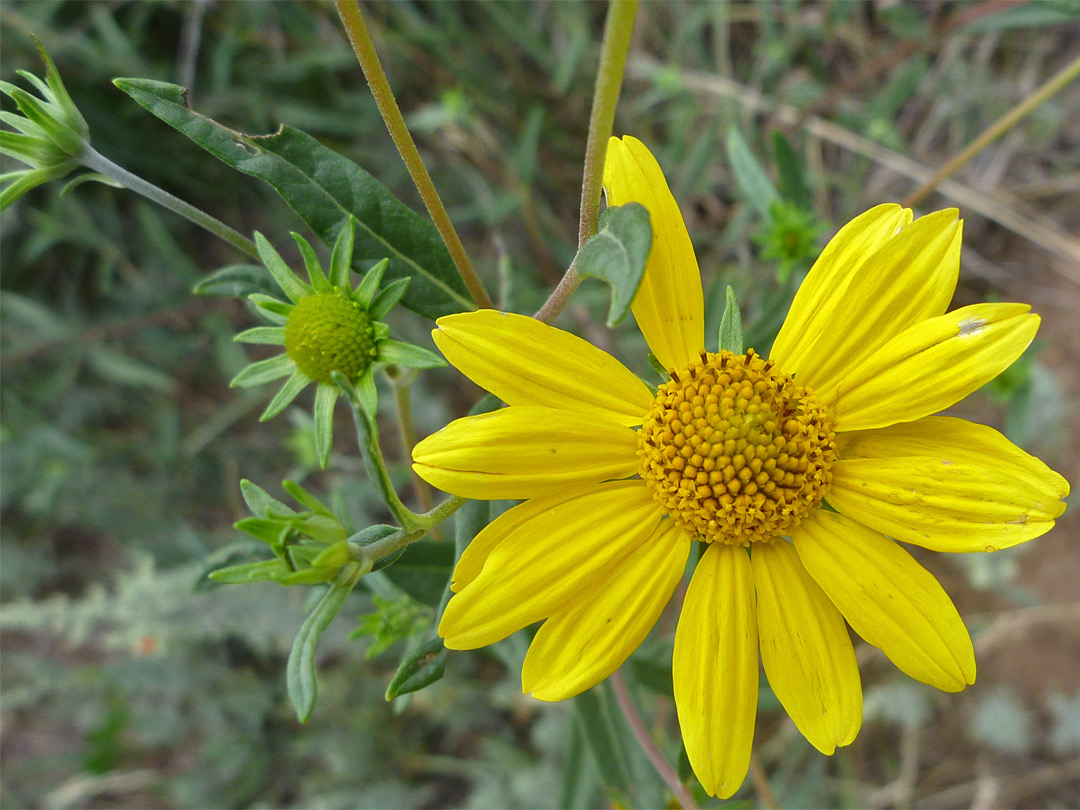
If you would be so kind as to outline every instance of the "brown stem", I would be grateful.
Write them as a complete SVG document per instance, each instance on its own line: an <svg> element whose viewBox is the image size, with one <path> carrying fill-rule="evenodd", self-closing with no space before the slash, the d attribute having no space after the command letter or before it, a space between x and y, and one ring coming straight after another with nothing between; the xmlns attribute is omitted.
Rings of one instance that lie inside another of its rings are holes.
<svg viewBox="0 0 1080 810"><path fill-rule="evenodd" d="M768 810L780 810L780 806L773 791L772 790L766 775L755 755L751 753L749 769L750 777L764 804Z"/></svg>
<svg viewBox="0 0 1080 810"><path fill-rule="evenodd" d="M685 785L681 782L675 769L666 759L653 740L634 706L625 683L620 673L616 672L610 677L615 693L617 702L632 731L652 765L665 783L672 791L684 810L700 810L698 805Z"/></svg>
<svg viewBox="0 0 1080 810"><path fill-rule="evenodd" d="M459 237L448 215L402 116L360 10L358 0L335 0L335 6L366 78L385 124L436 227L473 299L480 308L495 308L491 300L470 262Z"/></svg>

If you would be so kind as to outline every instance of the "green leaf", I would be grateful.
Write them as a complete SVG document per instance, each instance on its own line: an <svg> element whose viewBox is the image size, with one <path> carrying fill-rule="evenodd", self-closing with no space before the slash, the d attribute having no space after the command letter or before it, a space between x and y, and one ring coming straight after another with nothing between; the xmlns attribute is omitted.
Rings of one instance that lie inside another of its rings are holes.
<svg viewBox="0 0 1080 810"><path fill-rule="evenodd" d="M615 721L616 709L602 688L594 688L573 698L575 714L604 784L608 787L619 791L626 796L630 795L633 785L633 777L629 762L629 746L635 744L631 737L623 735Z"/></svg>
<svg viewBox="0 0 1080 810"><path fill-rule="evenodd" d="M445 360L428 350L411 344L393 340L381 340L377 345L377 361L394 364L411 368L424 369L437 368L446 366Z"/></svg>
<svg viewBox="0 0 1080 810"><path fill-rule="evenodd" d="M286 682L288 695L301 722L307 722L312 714L317 697L317 679L315 659L316 647L319 639L338 613L355 584L356 569L351 565L344 569L301 626L291 650L287 665Z"/></svg>
<svg viewBox="0 0 1080 810"><path fill-rule="evenodd" d="M29 35L46 67L46 82L52 93L52 100L63 110L67 123L71 126L84 138L89 138L89 129L87 123L71 98L50 55L41 40L34 34Z"/></svg>
<svg viewBox="0 0 1080 810"><path fill-rule="evenodd" d="M114 179L103 174L95 172L86 172L77 176L65 183L58 193L60 197L65 197L76 188L87 182L96 182L114 188L123 188L123 185Z"/></svg>
<svg viewBox="0 0 1080 810"><path fill-rule="evenodd" d="M233 524L234 528L244 532L274 547L280 546L284 535L288 534L292 529L287 523L280 519L257 517L247 517Z"/></svg>
<svg viewBox="0 0 1080 810"><path fill-rule="evenodd" d="M812 210L812 200L800 160L787 137L781 131L774 131L773 136L773 142L775 158L777 165L780 187L780 196L801 208L808 210Z"/></svg>
<svg viewBox="0 0 1080 810"><path fill-rule="evenodd" d="M392 193L359 166L329 149L304 132L286 125L270 136L249 136L229 129L187 108L185 90L179 86L150 80L120 78L113 82L135 101L233 168L268 182L327 245L331 245L351 213L358 221L355 245L357 262L389 259L388 278L414 278L403 299L403 305L430 318L476 308L433 224L397 200Z"/></svg>
<svg viewBox="0 0 1080 810"><path fill-rule="evenodd" d="M387 578L409 595L421 603L438 608L454 562L454 546L446 542L422 540L409 545L396 563L384 569Z"/></svg>
<svg viewBox="0 0 1080 810"><path fill-rule="evenodd" d="M315 514L332 519L336 521L336 517L331 510L312 495L298 483L288 479L282 482L283 489L299 503Z"/></svg>
<svg viewBox="0 0 1080 810"><path fill-rule="evenodd" d="M247 506L254 515L261 518L272 517L289 517L295 515L295 511L283 503L274 498L261 487L247 479L242 479L240 485L242 496Z"/></svg>
<svg viewBox="0 0 1080 810"><path fill-rule="evenodd" d="M316 455L322 470L327 468L332 446L333 410L340 392L337 386L320 382L317 386L313 413Z"/></svg>
<svg viewBox="0 0 1080 810"><path fill-rule="evenodd" d="M230 387L253 387L262 385L292 374L297 371L295 363L286 354L282 353L266 359L252 363L241 370L230 382Z"/></svg>
<svg viewBox="0 0 1080 810"><path fill-rule="evenodd" d="M748 146L738 127L732 127L729 132L727 143L727 151L736 183L747 203L761 216L768 216L770 204L779 197L778 193L762 167Z"/></svg>
<svg viewBox="0 0 1080 810"><path fill-rule="evenodd" d="M0 211L5 209L32 189L65 175L75 168L75 164L64 163L51 166L8 174L5 179L16 177L15 181L4 187L0 193Z"/></svg>
<svg viewBox="0 0 1080 810"><path fill-rule="evenodd" d="M725 306L719 329L719 348L737 354L744 353L743 342L743 336L740 309L733 288L728 284L725 295Z"/></svg>
<svg viewBox="0 0 1080 810"><path fill-rule="evenodd" d="M313 380L305 374L297 369L292 375L282 386L259 417L260 421L267 421L282 412L299 394Z"/></svg>
<svg viewBox="0 0 1080 810"><path fill-rule="evenodd" d="M168 393L173 390L174 382L170 376L147 364L137 360L121 352L102 345L94 345L87 354L91 365L98 374L116 384L152 390L161 393Z"/></svg>
<svg viewBox="0 0 1080 810"><path fill-rule="evenodd" d="M327 292L331 290L332 286L324 273L320 262L315 251L307 239L297 232L289 232L300 251L307 271L310 284L315 292Z"/></svg>
<svg viewBox="0 0 1080 810"><path fill-rule="evenodd" d="M340 230L333 246L331 259L330 280L331 285L347 291L351 289L350 269L352 265L354 251L356 219L350 215Z"/></svg>
<svg viewBox="0 0 1080 810"><path fill-rule="evenodd" d="M613 290L607 323L610 328L619 324L630 310L631 304L643 277L652 242L652 230L647 209L639 203L630 203L625 205L608 207L601 217L599 232L587 241L577 255L575 266L579 275L596 277L609 284Z"/></svg>
<svg viewBox="0 0 1080 810"><path fill-rule="evenodd" d="M305 297L312 294L313 289L302 281L288 266L277 251L262 233L255 231L254 238L259 255L265 266L286 296L295 304Z"/></svg>
<svg viewBox="0 0 1080 810"><path fill-rule="evenodd" d="M403 278L390 283L374 297L369 307L369 314L375 321L383 318L401 299L410 283L411 278Z"/></svg>
<svg viewBox="0 0 1080 810"><path fill-rule="evenodd" d="M569 731L570 736L567 744L562 771L562 780L557 806L563 810L575 810L579 808L596 806L596 799L600 783L595 759L588 754L585 738L581 723L572 721Z"/></svg>
<svg viewBox="0 0 1080 810"><path fill-rule="evenodd" d="M273 581L277 576L287 573L289 569L281 559L275 559L230 566L212 571L207 575L210 579L223 584L243 584L261 581Z"/></svg>
<svg viewBox="0 0 1080 810"><path fill-rule="evenodd" d="M367 270L361 282L353 293L354 299L360 302L364 308L368 308L373 300L389 264L388 259L384 259Z"/></svg>
<svg viewBox="0 0 1080 810"><path fill-rule="evenodd" d="M406 654L388 685L384 698L389 701L399 696L420 690L440 680L444 674L447 651L441 639L434 638Z"/></svg>
<svg viewBox="0 0 1080 810"><path fill-rule="evenodd" d="M234 342L262 345L276 345L283 346L285 342L285 331L283 327L277 326L271 327L255 327L244 331L234 336Z"/></svg>
<svg viewBox="0 0 1080 810"><path fill-rule="evenodd" d="M276 291L263 267L259 265L249 264L234 264L220 268L197 283L192 290L194 294L222 297L245 297L253 293L271 294Z"/></svg>

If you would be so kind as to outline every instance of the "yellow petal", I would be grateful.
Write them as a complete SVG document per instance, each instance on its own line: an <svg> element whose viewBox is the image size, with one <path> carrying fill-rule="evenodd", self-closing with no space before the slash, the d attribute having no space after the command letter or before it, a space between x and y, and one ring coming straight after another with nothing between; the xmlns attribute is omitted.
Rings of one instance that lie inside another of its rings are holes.
<svg viewBox="0 0 1080 810"><path fill-rule="evenodd" d="M728 798L739 789L748 771L757 705L758 683L758 645L753 578L749 557L741 546L713 543L707 548L698 563L688 589L676 631L673 661L674 694L680 726L688 758L702 786L711 795Z"/></svg>
<svg viewBox="0 0 1080 810"><path fill-rule="evenodd" d="M438 347L450 363L477 384L511 405L544 405L613 419L627 426L639 425L652 404L653 398L646 385L612 356L576 336L526 316L489 310L440 317L432 334Z"/></svg>
<svg viewBox="0 0 1080 810"><path fill-rule="evenodd" d="M839 514L820 510L801 523L793 533L793 543L802 563L854 629L866 641L878 647L903 671L915 679L953 693L974 682L976 670L974 652L969 634L954 605L937 580L894 541Z"/></svg>
<svg viewBox="0 0 1080 810"><path fill-rule="evenodd" d="M917 421L839 436L839 460L832 466L833 480L827 499L836 510L888 536L939 551L952 552L991 551L1016 545L1047 532L1064 510L1070 485L1038 459L1018 448L996 430L961 419L945 417L927 417Z"/></svg>
<svg viewBox="0 0 1080 810"><path fill-rule="evenodd" d="M513 531L492 550L478 577L450 599L438 629L450 649L472 649L491 644L524 627L590 597L593 587L605 578L622 559L636 552L648 540L662 517L649 489L639 480L596 485L587 489L579 496L547 510Z"/></svg>
<svg viewBox="0 0 1080 810"><path fill-rule="evenodd" d="M664 520L644 545L612 567L602 580L576 605L547 619L536 634L525 659L522 671L522 690L541 700L556 701L571 697L590 688L612 674L643 641L665 607L684 572L691 542L690 538L670 520Z"/></svg>
<svg viewBox="0 0 1080 810"><path fill-rule="evenodd" d="M473 499L518 499L554 494L584 485L631 476L638 471L637 442L635 432L613 420L540 406L519 406L457 420L417 444L413 451L414 469L421 478L447 492Z"/></svg>
<svg viewBox="0 0 1080 810"><path fill-rule="evenodd" d="M883 427L900 422L912 421L949 407L999 374L1020 356L1033 339L1039 324L1039 317L1029 312L1030 306L1023 304L979 304L966 307L929 319L902 332L853 369L834 388L817 391L823 404L834 406L834 429L848 431Z"/></svg>
<svg viewBox="0 0 1080 810"><path fill-rule="evenodd" d="M757 597L757 615L763 666L773 691L800 731L814 747L830 756L837 746L847 745L854 740L862 722L862 696L860 676L853 649L843 617L803 566L790 543L780 540L772 543L754 545L751 557Z"/></svg>
<svg viewBox="0 0 1080 810"><path fill-rule="evenodd" d="M534 498L511 508L497 517L476 535L463 552L455 567L451 583L451 592L458 593L479 575L489 555L500 542L525 523L555 506L580 495L578 490L569 490L558 495Z"/></svg>
<svg viewBox="0 0 1080 810"><path fill-rule="evenodd" d="M771 349L770 358L788 373L800 371L812 346L828 331L839 312L841 316L850 303L845 296L845 291L882 244L897 234L898 230L911 222L911 211L895 204L883 204L866 211L842 227L826 246L798 290L784 323Z"/></svg>
<svg viewBox="0 0 1080 810"><path fill-rule="evenodd" d="M959 271L962 227L954 208L925 216L906 226L872 250L852 273L843 292L815 315L798 346L803 355L793 366L778 362L781 368L814 390L824 390L834 386L845 374L889 340L914 324L945 313L954 291Z"/></svg>
<svg viewBox="0 0 1080 810"><path fill-rule="evenodd" d="M651 350L667 369L682 369L705 348L704 333L703 292L695 254L679 208L672 195L658 163L642 142L627 135L624 139L610 138L604 169L604 184L609 205L623 205L630 202L640 203L649 211L653 238L644 278L632 303L632 312Z"/></svg>

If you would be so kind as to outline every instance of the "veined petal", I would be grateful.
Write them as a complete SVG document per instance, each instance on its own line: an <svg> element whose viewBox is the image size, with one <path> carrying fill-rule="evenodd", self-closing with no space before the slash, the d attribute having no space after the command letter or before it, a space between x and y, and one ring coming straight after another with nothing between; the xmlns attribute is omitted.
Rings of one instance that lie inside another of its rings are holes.
<svg viewBox="0 0 1080 810"><path fill-rule="evenodd" d="M516 499L557 493L573 487L632 476L638 469L636 432L612 420L540 406L518 406L456 420L417 444L413 451L414 469L420 477L442 490L473 499Z"/></svg>
<svg viewBox="0 0 1080 810"><path fill-rule="evenodd" d="M870 209L844 225L826 246L798 290L784 323L769 354L779 367L790 373L800 370L812 345L831 328L836 312L850 305L845 296L846 288L881 246L912 221L912 212L896 204L883 204Z"/></svg>
<svg viewBox="0 0 1080 810"><path fill-rule="evenodd" d="M793 543L801 562L854 629L866 641L878 647L903 671L915 679L953 693L974 682L976 669L973 646L965 626L954 605L937 580L894 541L842 515L820 510L801 523L793 533Z"/></svg>
<svg viewBox="0 0 1080 810"><path fill-rule="evenodd" d="M941 316L928 319L896 336L852 370L834 388L817 391L822 404L834 406L834 429L846 431L870 429L918 419L949 407L999 374L1020 356L1033 339L1040 321L1027 304L979 304L958 309Z"/></svg>
<svg viewBox="0 0 1080 810"><path fill-rule="evenodd" d="M532 623L591 597L594 587L609 575L620 560L639 551L663 517L649 490L640 480L595 485L583 494L554 507L520 526L494 548L476 579L449 600L438 630L450 649L472 649L491 644Z"/></svg>
<svg viewBox="0 0 1080 810"><path fill-rule="evenodd" d="M676 631L673 662L674 695L682 734L690 764L708 794L727 799L739 789L748 771L757 707L758 679L758 638L753 577L749 556L743 547L714 542L707 548L698 563L686 595Z"/></svg>
<svg viewBox="0 0 1080 810"><path fill-rule="evenodd" d="M581 494L573 489L557 495L533 498L511 508L497 517L476 535L463 552L455 567L452 577L451 591L457 593L471 583L480 573L493 549L520 526L552 508Z"/></svg>
<svg viewBox="0 0 1080 810"><path fill-rule="evenodd" d="M649 212L653 237L644 277L632 303L632 312L651 350L666 368L682 369L705 348L703 298L700 273L693 247L680 211L669 189L660 166L644 144L635 138L626 135L622 140L613 137L609 141L604 170L604 184L609 205L623 205L630 202L641 203Z"/></svg>
<svg viewBox="0 0 1080 810"><path fill-rule="evenodd" d="M826 321L821 320L824 312L817 312L818 321L809 325L810 330L797 345L803 355L793 368L780 364L787 373L796 373L802 384L822 391L833 386L849 371L900 332L926 319L944 314L953 295L959 272L962 225L954 208L919 218L871 250L851 276L842 294L836 295Z"/></svg>
<svg viewBox="0 0 1080 810"><path fill-rule="evenodd" d="M574 696L597 684L618 669L648 634L668 602L685 569L691 538L668 519L659 524L646 543L614 566L586 597L566 611L552 616L541 626L529 648L522 670L522 691L540 700L557 701Z"/></svg>
<svg viewBox="0 0 1080 810"><path fill-rule="evenodd" d="M944 552L991 551L1016 545L1047 532L1064 511L1069 485L1063 477L989 427L950 417L929 417L872 431L840 434L839 459L832 467L833 479L828 501L836 510L873 529L900 540Z"/></svg>
<svg viewBox="0 0 1080 810"><path fill-rule="evenodd" d="M763 666L772 689L800 731L812 745L824 754L831 755L837 746L847 745L854 740L862 721L862 696L860 676L853 649L843 617L803 566L791 544L780 540L772 543L755 544L751 556L757 599L757 613Z"/></svg>
<svg viewBox="0 0 1080 810"><path fill-rule="evenodd" d="M576 336L526 316L488 310L446 316L439 319L432 337L447 360L476 384L491 392L511 406L542 405L614 419L627 426L639 426L652 404L653 398L646 385L612 356Z"/></svg>

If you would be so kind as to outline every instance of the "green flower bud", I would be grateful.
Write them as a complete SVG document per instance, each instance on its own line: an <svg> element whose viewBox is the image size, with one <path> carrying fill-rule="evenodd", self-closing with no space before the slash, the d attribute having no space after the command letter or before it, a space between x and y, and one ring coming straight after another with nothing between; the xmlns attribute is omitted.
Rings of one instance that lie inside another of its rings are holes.
<svg viewBox="0 0 1080 810"><path fill-rule="evenodd" d="M335 290L304 296L294 307L285 326L285 351L301 372L319 383L330 383L332 371L338 371L355 383L375 360L377 349L372 320L368 312L345 292Z"/></svg>

